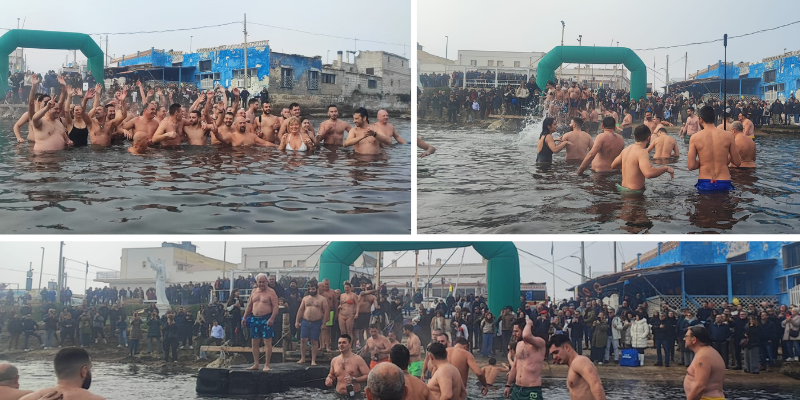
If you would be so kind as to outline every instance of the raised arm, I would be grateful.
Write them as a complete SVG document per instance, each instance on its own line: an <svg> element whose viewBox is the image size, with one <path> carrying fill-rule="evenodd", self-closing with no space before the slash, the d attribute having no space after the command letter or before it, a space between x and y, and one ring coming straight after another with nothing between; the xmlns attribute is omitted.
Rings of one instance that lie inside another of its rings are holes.
<svg viewBox="0 0 800 400"><path fill-rule="evenodd" d="M533 335L532 332L533 321L528 318L526 324L525 328L523 330L523 340L524 342L533 346L538 349L546 346L544 339Z"/></svg>
<svg viewBox="0 0 800 400"><path fill-rule="evenodd" d="M87 103L89 99L95 98L96 95L94 89L90 89L86 94L82 100L82 108L83 110L82 117L86 125L89 126L92 124L91 115L86 109Z"/></svg>
<svg viewBox="0 0 800 400"><path fill-rule="evenodd" d="M94 94L93 107L89 113L90 116L93 116L99 107L103 107L100 105L100 101L102 93L102 87L99 83L95 86L94 91L95 89Z"/></svg>
<svg viewBox="0 0 800 400"><path fill-rule="evenodd" d="M116 94L116 99L118 100L120 107L120 112L117 112L112 126L119 126L124 120L127 113L127 105L125 100L127 95L126 89L123 89L122 91Z"/></svg>
<svg viewBox="0 0 800 400"><path fill-rule="evenodd" d="M65 126L72 126L73 122L72 116L68 109L64 110L64 104L70 105L72 100L73 92L76 90L71 87L72 86L68 86L62 89L62 93L66 92L66 97L65 101L62 105L62 108L65 120Z"/></svg>
<svg viewBox="0 0 800 400"><path fill-rule="evenodd" d="M32 74L30 78L32 86L29 97L28 106L28 115L31 121L33 121L33 118L37 113L35 109L36 93L33 89L38 83L38 79L36 75ZM41 118L41 116L38 117Z"/></svg>
<svg viewBox="0 0 800 400"><path fill-rule="evenodd" d="M137 81L137 85L139 89L141 100L143 105L147 104L147 100L146 99L147 97L142 84L141 81Z"/></svg>
<svg viewBox="0 0 800 400"><path fill-rule="evenodd" d="M61 92L59 97L59 101L60 109L62 114L69 114L68 110L65 110L65 101L69 93L68 92L65 80L62 76L58 76L57 80L61 87Z"/></svg>
<svg viewBox="0 0 800 400"><path fill-rule="evenodd" d="M235 87L232 91L232 92L234 96L233 111L235 113L238 111L240 103L240 98L239 89Z"/></svg>

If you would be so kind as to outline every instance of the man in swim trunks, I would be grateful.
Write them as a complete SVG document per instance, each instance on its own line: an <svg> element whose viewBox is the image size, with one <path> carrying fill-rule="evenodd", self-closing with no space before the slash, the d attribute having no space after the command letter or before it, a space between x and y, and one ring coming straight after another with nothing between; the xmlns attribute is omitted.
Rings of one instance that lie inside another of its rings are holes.
<svg viewBox="0 0 800 400"><path fill-rule="evenodd" d="M429 359L434 371L428 385L430 392L429 399L439 399L444 398L454 400L465 400L467 396L466 387L457 368L456 368L448 362L447 351L443 344L437 343L432 343L428 348Z"/></svg>
<svg viewBox="0 0 800 400"><path fill-rule="evenodd" d="M566 147L566 155L565 157L567 161L580 160L584 159L588 151L593 145L594 141L590 135L582 130L585 121L579 117L573 117L570 124L572 131L565 133L561 138L562 142L566 141L572 143Z"/></svg>
<svg viewBox="0 0 800 400"><path fill-rule="evenodd" d="M622 134L621 132L623 138L630 138L632 135L632 118L628 109L624 109L624 117L622 122L619 127L622 129Z"/></svg>
<svg viewBox="0 0 800 400"><path fill-rule="evenodd" d="M327 300L328 304L329 315L326 317L325 324L323 324L321 332L320 346L320 350L331 351L331 343L333 323L338 320L338 316L336 312L338 308L339 295L334 291L330 289L330 281L326 278L319 283L319 294Z"/></svg>
<svg viewBox="0 0 800 400"><path fill-rule="evenodd" d="M533 320L520 318L515 321L512 333L517 341L514 361L508 374L508 379L504 391L504 396L513 400L542 400L541 381L541 373L546 351L546 344L545 340L532 334Z"/></svg>
<svg viewBox="0 0 800 400"><path fill-rule="evenodd" d="M699 116L695 115L695 111L694 107L689 107L686 112L687 114L687 118L686 122L680 131L679 138L683 138L688 142L689 138L700 130L699 123Z"/></svg>
<svg viewBox="0 0 800 400"><path fill-rule="evenodd" d="M329 119L322 122L318 129L319 135L315 137L316 145L322 144L342 145L344 141L344 133L349 132L352 127L346 122L338 118L339 116L338 107L332 104L328 106L328 113Z"/></svg>
<svg viewBox="0 0 800 400"><path fill-rule="evenodd" d="M369 370L363 358L352 353L352 338L346 334L342 334L337 343L341 355L332 358L330 371L325 381L325 385L329 387L336 385L336 392L342 395L349 396L347 385L352 384L354 393L360 393L363 385L368 381ZM312 346L312 353L314 349Z"/></svg>
<svg viewBox="0 0 800 400"><path fill-rule="evenodd" d="M666 172L670 174L671 180L674 176L674 170L670 167L665 167L653 168L650 163L649 156L648 147L651 135L650 130L646 125L640 125L635 128L634 135L635 143L624 149L611 165L612 168L622 170L622 184L617 184L617 188L620 193L629 194L642 193L644 189L645 178L650 179L657 177Z"/></svg>
<svg viewBox="0 0 800 400"><path fill-rule="evenodd" d="M567 387L569 391L571 400L605 400L606 396L596 368L590 359L578 353L572 348L570 338L564 334L557 334L550 338L550 353L553 357L554 364L566 364L569 368L567 379Z"/></svg>
<svg viewBox="0 0 800 400"><path fill-rule="evenodd" d="M488 386L483 372L478 365L472 353L468 351L469 343L465 337L459 337L455 342L455 346L447 348L448 357L447 355L448 362L458 369L462 379L462 381L466 386L469 372L471 369L475 374L482 388L482 394L485 395L488 391Z"/></svg>
<svg viewBox="0 0 800 400"><path fill-rule="evenodd" d="M391 139L378 134L369 124L367 109L360 107L353 115L354 123L355 127L350 130L347 140L344 142L344 146L353 146L354 153L367 154L377 154L381 152L381 147L385 145L392 145Z"/></svg>
<svg viewBox="0 0 800 400"><path fill-rule="evenodd" d="M648 153L655 150L654 159L662 159L674 157L679 157L679 150L675 139L668 135L665 128L661 127L658 131L654 133L655 138L651 140L649 147L647 149Z"/></svg>
<svg viewBox="0 0 800 400"><path fill-rule="evenodd" d="M711 345L711 338L706 328L702 325L695 325L686 330L684 337L685 348L695 353L693 360L687 370L687 374L684 380L684 389L688 400L724 400L725 396L723 391L726 369L726 362Z"/></svg>
<svg viewBox="0 0 800 400"><path fill-rule="evenodd" d="M370 336L367 340L366 344L362 352L367 349L370 354L370 369L374 368L376 364L389 361L388 359L391 349L391 345L386 337L382 335L378 326L374 324L369 326L369 332Z"/></svg>
<svg viewBox="0 0 800 400"><path fill-rule="evenodd" d="M277 315L278 299L275 291L267 286L267 277L265 273L261 273L256 276L256 282L257 288L252 291L246 310L242 319L242 326L250 328L250 336L252 340L252 350L254 361L254 365L248 368L248 370L258 370L260 358L260 351L259 347L263 339L265 350L265 372L270 370L270 361L272 353L272 340L274 333L272 328Z"/></svg>
<svg viewBox="0 0 800 400"><path fill-rule="evenodd" d="M408 143L403 139L402 139L395 129L393 125L388 122L389 120L388 112L384 110L380 110L377 114L378 122L371 125L377 134L382 136L386 139L391 143L394 138L398 143L403 144Z"/></svg>
<svg viewBox="0 0 800 400"><path fill-rule="evenodd" d="M374 305L376 309L380 308L377 301L377 297L372 293L376 293L371 284L362 283L361 291L358 298L358 316L357 316L354 328L356 335L356 343L359 347L363 345L364 335L369 326L371 313L371 309Z"/></svg>
<svg viewBox="0 0 800 400"><path fill-rule="evenodd" d="M410 357L409 361L408 370L410 374L420 379L422 375L423 362L421 356L421 342L418 336L413 331L414 329L412 324L407 324L403 326L403 331L406 338L406 346Z"/></svg>
<svg viewBox="0 0 800 400"><path fill-rule="evenodd" d="M756 158L756 147L753 139L746 135L744 132L743 122L737 121L731 124L731 129L734 135L735 143L741 158L741 164L737 167L730 163L729 168L755 168L756 166L755 162Z"/></svg>
<svg viewBox="0 0 800 400"><path fill-rule="evenodd" d="M569 102L569 106L568 110L569 114L569 117L574 117L577 113L579 109L579 103L581 96L581 90L577 86L576 82L572 82L571 86L568 90Z"/></svg>
<svg viewBox="0 0 800 400"><path fill-rule="evenodd" d="M577 173L581 174L591 165L593 172L607 172L612 170L611 164L625 147L623 138L615 132L616 123L613 117L605 117L603 120L603 132L597 136L591 149L584 159Z"/></svg>
<svg viewBox="0 0 800 400"><path fill-rule="evenodd" d="M311 365L315 367L317 353L320 347L320 337L323 324L328 322L330 310L327 300L322 296L318 294L318 283L313 280L308 282L307 294L302 300L299 307L295 323L296 329L300 329L300 343L301 357L297 364L305 364L306 346L307 341L311 340Z"/></svg>
<svg viewBox="0 0 800 400"><path fill-rule="evenodd" d="M728 168L728 162L736 166L741 165L741 159L732 133L718 129L714 124L715 118L713 106L704 106L699 111L700 124L702 130L692 135L689 142L688 169L692 170L699 169L698 183L694 186L702 193L728 191L734 188L730 181L730 172Z"/></svg>
<svg viewBox="0 0 800 400"><path fill-rule="evenodd" d="M390 354L390 359L393 364L397 365L400 369L404 371L406 394L403 400L428 400L429 390L426 384L417 376L410 372L412 368L410 362L410 351L406 346L400 345L396 345L392 347Z"/></svg>
<svg viewBox="0 0 800 400"><path fill-rule="evenodd" d="M497 377L500 372L506 373L510 371L510 367L503 362L501 366L497 366L497 360L493 357L488 360L489 365L482 367L481 370L485 377L488 386L493 386Z"/></svg>

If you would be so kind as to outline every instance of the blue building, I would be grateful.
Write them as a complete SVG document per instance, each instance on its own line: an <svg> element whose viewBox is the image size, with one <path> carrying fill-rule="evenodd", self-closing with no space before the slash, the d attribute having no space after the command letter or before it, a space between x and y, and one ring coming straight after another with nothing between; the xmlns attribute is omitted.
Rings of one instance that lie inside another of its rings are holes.
<svg viewBox="0 0 800 400"><path fill-rule="evenodd" d="M800 51L795 51L776 56L768 57L757 63L749 63L745 62L737 64L730 63L726 65L721 61L695 73L689 75L689 80L670 85L670 91L688 91L692 93L698 92L702 94L712 93L719 94L726 91L730 95L736 95L748 98L757 97L771 101L777 98L786 99L795 96L800 86Z"/></svg>
<svg viewBox="0 0 800 400"><path fill-rule="evenodd" d="M775 300L781 304L800 304L800 242L667 242L644 254L637 255L637 260L623 265L623 271L595 278L575 287L576 291L587 297L605 297L617 292L622 299L626 294L633 297L640 292L650 303L651 310L658 308L663 301L672 307L696 309L705 301L713 302L718 305L724 302L732 303L735 299L745 305Z"/></svg>

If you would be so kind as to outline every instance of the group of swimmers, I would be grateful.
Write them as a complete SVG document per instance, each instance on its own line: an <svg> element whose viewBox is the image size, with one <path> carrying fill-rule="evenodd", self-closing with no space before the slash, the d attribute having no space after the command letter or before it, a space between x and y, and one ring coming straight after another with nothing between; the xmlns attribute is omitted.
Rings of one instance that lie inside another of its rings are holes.
<svg viewBox="0 0 800 400"><path fill-rule="evenodd" d="M648 112L645 116L645 123L632 129L629 111L625 110L625 117L619 127L614 116L606 116L602 121L602 132L594 139L581 129L585 121L580 117L573 117L570 124L572 131L565 134L558 141L551 135L556 132L557 122L553 117L545 118L537 146L537 163L548 164L552 162L552 155L566 148L566 160L583 160L577 172L581 174L590 167L594 172L603 173L622 170L622 183L616 186L622 194L641 194L645 188L645 179L651 179L668 172L674 178L674 171L670 166L652 167L649 153L654 152L654 159L675 159L680 156L676 140L668 135L665 126L672 125ZM752 135L753 130L752 123L741 115L738 121L725 121L721 126L715 126L714 107L704 106L699 111L699 116L694 116L694 108L689 108L687 121L680 134L689 143L688 170L699 170L699 178L696 187L700 193L724 192L733 189L729 168L755 168L756 150ZM633 129L634 144L625 147L623 136L617 130Z"/></svg>
<svg viewBox="0 0 800 400"><path fill-rule="evenodd" d="M199 97L188 110L176 102L165 108L152 99L152 91L141 99L144 109L139 116L126 102L128 87L124 87L103 105L100 100L103 88L99 84L84 95L80 105L74 105L68 111L64 104L72 104L72 98L82 95L81 90L67 86L63 78L59 76L58 81L62 88L58 101L54 101L46 94L30 93L27 111L13 127L18 142L25 143L19 129L26 124L30 125L27 141L34 142L34 151L57 151L67 147L89 145L108 148L115 140L127 139L133 142L128 152L137 155L144 154L151 145L158 143L163 148L175 148L186 142L190 145L204 146L209 144L225 144L235 147L250 146L277 147L282 151L313 151L321 145L352 146L355 153L376 154L395 141L402 144L406 143L388 121L388 113L382 109L377 114L378 122L370 124L368 111L362 107L353 113L353 126L339 118L338 106L328 106L328 119L322 122L316 130L308 119L301 117L300 104L293 103L278 116L272 115L271 103L261 103L261 114L256 116L260 101L255 98L248 101L248 109L239 108L239 89L233 89L233 105L229 108L225 90L218 86L216 92L220 92L221 100L214 104L215 91L209 91ZM93 107L87 111L87 102L93 99ZM38 82L35 76L31 77L34 87Z"/></svg>

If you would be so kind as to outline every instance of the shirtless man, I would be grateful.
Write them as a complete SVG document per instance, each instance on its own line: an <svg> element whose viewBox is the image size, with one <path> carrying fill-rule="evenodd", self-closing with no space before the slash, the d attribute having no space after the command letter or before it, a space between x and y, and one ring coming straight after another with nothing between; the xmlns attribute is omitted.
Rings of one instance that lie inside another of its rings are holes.
<svg viewBox="0 0 800 400"><path fill-rule="evenodd" d="M152 139L155 132L159 126L159 122L155 120L156 110L156 105L152 103L148 103L145 108L142 115L132 119L126 122L122 125L122 129L127 131L124 135L131 141L136 132L144 132L148 135L148 139Z"/></svg>
<svg viewBox="0 0 800 400"><path fill-rule="evenodd" d="M55 374L58 380L55 386L39 390L22 397L21 400L40 400L42 397L55 391L61 392L63 396L63 400L104 400L104 398L91 393L88 389L90 388L92 379L92 364L88 353L84 348L70 347L59 350L54 359L54 364Z"/></svg>
<svg viewBox="0 0 800 400"><path fill-rule="evenodd" d="M183 138L183 124L180 104L176 103L169 106L169 117L162 119L157 130L154 134L152 139L152 143L161 143L162 147L169 147L180 146Z"/></svg>
<svg viewBox="0 0 800 400"><path fill-rule="evenodd" d="M248 370L259 370L260 352L259 347L263 339L265 350L265 365L263 371L270 371L269 367L272 353L272 339L274 336L273 328L274 321L278 313L278 298L276 292L267 285L267 276L263 273L259 273L256 277L256 282L257 288L253 290L249 299L247 307L241 322L243 327L249 326L252 343L252 352L254 360L254 364Z"/></svg>
<svg viewBox="0 0 800 400"><path fill-rule="evenodd" d="M17 400L23 396L33 392L29 390L19 390L19 376L18 369L14 366L8 363L0 364L0 399L7 400Z"/></svg>
<svg viewBox="0 0 800 400"><path fill-rule="evenodd" d="M318 130L319 134L316 138L317 145L322 144L342 145L344 141L344 132L349 132L352 127L345 121L338 119L339 113L336 105L328 105L328 113L329 119L321 123Z"/></svg>
<svg viewBox="0 0 800 400"><path fill-rule="evenodd" d="M136 132L133 137L131 147L128 148L128 152L134 155L145 155L147 150L151 143L150 135L145 132Z"/></svg>
<svg viewBox="0 0 800 400"><path fill-rule="evenodd" d="M344 142L344 146L353 146L354 152L362 154L377 154L381 152L381 145L391 145L391 138L387 138L382 135L378 135L376 131L369 126L368 113L366 109L361 106L353 115L354 123L355 127L350 130L347 140Z"/></svg>
<svg viewBox="0 0 800 400"><path fill-rule="evenodd" d="M235 123L227 124L233 117L232 113L226 113L225 118L225 127L220 127L213 131L215 137L222 143L228 144L234 147L247 147L251 146L274 147L278 147L274 143L266 141L260 138L255 133L247 131L247 121L238 117L235 121L236 131L229 131L231 126ZM227 127L229 129L222 130Z"/></svg>
<svg viewBox="0 0 800 400"><path fill-rule="evenodd" d="M366 344L362 352L368 350L371 356L370 369L374 368L377 364L388 361L389 354L392 346L387 338L381 334L380 328L377 325L373 324L369 326L369 331L370 337L367 339Z"/></svg>
<svg viewBox="0 0 800 400"><path fill-rule="evenodd" d="M566 155L565 157L567 161L574 160L583 160L586 156L587 152L593 145L594 141L590 135L582 130L584 120L579 117L573 117L570 124L572 131L565 133L561 138L562 142L567 141L572 143L566 147Z"/></svg>
<svg viewBox="0 0 800 400"><path fill-rule="evenodd" d="M207 92L206 95L207 100L203 112L195 109L189 112L187 121L183 124L183 131L190 145L195 146L205 146L207 143L207 136L214 128L213 120L209 117L209 114L213 97L213 92ZM203 120L203 115L207 115L206 120Z"/></svg>
<svg viewBox="0 0 800 400"><path fill-rule="evenodd" d="M648 153L655 150L654 159L664 159L673 157L678 158L679 156L679 151L676 140L667 134L666 128L661 127L654 134L655 138L651 140L650 144L647 149Z"/></svg>
<svg viewBox="0 0 800 400"><path fill-rule="evenodd" d="M598 127L599 125L598 121L598 117L599 117L596 109L592 108L590 112L588 120L590 123L590 132L587 133L593 134L591 135L597 134Z"/></svg>
<svg viewBox="0 0 800 400"><path fill-rule="evenodd" d="M687 107L687 119L680 132L679 137L680 138L684 139L687 143L693 134L697 133L700 129L699 122L699 116L695 115L695 111L694 107Z"/></svg>
<svg viewBox="0 0 800 400"><path fill-rule="evenodd" d="M429 390L426 384L417 376L410 372L410 361L413 357L410 353L410 349L402 345L396 345L391 348L390 358L391 362L400 368L404 373L404 382L406 390L406 394L403 400L428 400L429 394Z"/></svg>
<svg viewBox="0 0 800 400"><path fill-rule="evenodd" d="M299 103L291 103L289 107L289 115L282 114L283 116L278 134L278 138L283 137L283 134L288 132L288 122L289 118L294 117L301 117L301 109ZM314 131L312 126L311 130L313 134L312 137L316 137L316 133Z"/></svg>
<svg viewBox="0 0 800 400"><path fill-rule="evenodd" d="M429 392L429 400L451 399L452 400L465 400L467 395L466 391L466 387L457 368L452 365L448 362L448 353L443 344L437 343L432 343L428 349L429 359L435 371L428 383Z"/></svg>
<svg viewBox="0 0 800 400"><path fill-rule="evenodd" d="M407 142L403 139L399 135L392 124L388 123L389 118L388 113L384 110L380 110L377 114L378 122L370 126L375 130L377 134L382 136L386 139L391 143L393 138L396 141L401 144L406 144Z"/></svg>
<svg viewBox="0 0 800 400"><path fill-rule="evenodd" d="M488 386L493 386L496 379L500 372L507 373L510 371L510 367L507 364L503 363L499 366L496 365L497 361L494 357L488 359L489 365L482 367L481 370L485 377Z"/></svg>
<svg viewBox="0 0 800 400"><path fill-rule="evenodd" d="M399 367L391 363L385 363L378 366L369 373L365 392L367 400L398 400L406 398L408 390L405 381L405 374Z"/></svg>
<svg viewBox="0 0 800 400"><path fill-rule="evenodd" d="M279 118L281 125L285 121L291 118L292 114L289 108L288 107L284 107L283 109L282 107L281 113Z"/></svg>
<svg viewBox="0 0 800 400"><path fill-rule="evenodd" d="M337 321L338 315L337 316L339 296L334 291L330 289L330 280L326 278L320 282L319 289L319 294L327 300L328 304L328 310L333 312L326 316L326 323L322 325L321 334L320 350L331 351L331 331L334 321Z"/></svg>
<svg viewBox="0 0 800 400"><path fill-rule="evenodd" d="M714 125L715 120L713 106L704 106L699 110L700 124L703 129L691 136L689 143L688 166L689 171L699 169L698 183L694 186L702 193L725 191L733 189L730 179L730 172L728 168L728 161L737 167L742 163L732 132L718 130Z"/></svg>
<svg viewBox="0 0 800 400"><path fill-rule="evenodd" d="M419 154L418 157L421 158L425 157L432 154L436 151L435 147L427 143L418 135L417 138L417 146L421 149L425 150L424 152Z"/></svg>
<svg viewBox="0 0 800 400"><path fill-rule="evenodd" d="M302 300L299 307L295 323L296 329L300 329L300 343L301 357L297 364L305 364L306 345L307 341L311 340L311 365L315 367L317 353L320 347L320 340L321 328L328 321L330 309L326 298L318 294L318 286L317 282L312 280L308 283L307 294ZM339 344L341 349L341 338Z"/></svg>
<svg viewBox="0 0 800 400"><path fill-rule="evenodd" d="M255 113L258 108L258 98L251 98L248 102L248 108L245 114L246 119L249 123L253 123L255 120Z"/></svg>
<svg viewBox="0 0 800 400"><path fill-rule="evenodd" d="M697 325L689 328L684 336L684 342L686 349L694 352L694 358L687 370L687 374L684 380L684 389L688 400L725 400L723 386L726 370L726 362L711 345L711 338L706 328L701 325Z"/></svg>
<svg viewBox="0 0 800 400"><path fill-rule="evenodd" d="M341 333L349 335L351 338L354 337L354 329L355 319L358 314L358 295L354 293L352 285L349 281L345 281L343 285L345 291L340 295L338 309L338 321Z"/></svg>
<svg viewBox="0 0 800 400"><path fill-rule="evenodd" d="M448 357L447 358L449 363L458 369L462 382L466 385L467 383L469 371L472 370L481 384L482 390L482 394L485 395L488 391L488 386L483 372L477 363L472 353L468 351L469 343L465 338L461 337L456 340L454 347L447 348Z"/></svg>
<svg viewBox="0 0 800 400"><path fill-rule="evenodd" d="M362 357L352 353L352 338L346 334L342 334L338 340L338 348L341 354L332 359L330 371L325 381L325 385L329 387L336 385L336 392L342 395L349 396L347 385L352 384L354 393L360 393L363 385L367 382L370 371Z"/></svg>
<svg viewBox="0 0 800 400"><path fill-rule="evenodd" d="M85 123L89 129L89 139L92 146L108 147L112 144L112 140L117 131L117 127L121 125L127 112L126 107L125 98L128 93L124 91L116 93L116 98L120 103L121 108L120 113L116 113L115 106L109 103L105 107L101 105L99 100L102 92L102 87L98 84L95 88L88 91L82 102L83 109L86 110L86 105L88 100L94 98L93 107L89 112L84 112L82 116ZM109 111L114 111L113 118Z"/></svg>
<svg viewBox="0 0 800 400"><path fill-rule="evenodd" d="M591 149L584 159L577 173L581 174L591 165L591 169L595 172L607 172L612 170L611 164L614 160L621 152L625 146L623 138L615 132L616 123L612 117L605 117L603 120L603 132L597 136Z"/></svg>
<svg viewBox="0 0 800 400"><path fill-rule="evenodd" d="M357 339L357 343L359 346L363 345L362 341L364 340L364 332L368 329L370 321L371 311L372 307L380 308L377 301L377 297L372 293L375 293L371 284L362 284L362 289L358 297L358 315L355 324L354 329Z"/></svg>
<svg viewBox="0 0 800 400"><path fill-rule="evenodd" d="M571 86L568 90L569 102L569 117L573 117L576 116L579 109L580 100L582 95L581 90L577 86L576 82L572 82Z"/></svg>
<svg viewBox="0 0 800 400"><path fill-rule="evenodd" d="M606 400L606 395L595 366L587 357L577 353L572 347L569 336L562 334L558 334L551 337L550 344L550 353L553 357L554 364L566 364L569 368L567 379L567 386L572 400Z"/></svg>
<svg viewBox="0 0 800 400"><path fill-rule="evenodd" d="M748 136L744 133L745 130L742 122L737 121L730 125L734 136L735 143L741 158L741 163L738 167L730 163L729 168L756 168L755 159L756 161L756 147L753 139Z"/></svg>
<svg viewBox="0 0 800 400"><path fill-rule="evenodd" d="M512 333L517 341L514 361L508 374L508 379L504 391L504 397L514 400L542 399L541 384L541 373L546 352L544 339L532 335L533 320L527 318L515 320Z"/></svg>
<svg viewBox="0 0 800 400"><path fill-rule="evenodd" d="M26 111L13 126L13 130L16 137L18 143L24 143L26 140L22 138L20 130L23 125L28 124L30 119L28 111ZM34 108L34 113L39 111L43 105L51 101L51 97L48 95L37 95ZM34 135L34 131L29 127L28 132L27 141L31 142L35 142Z"/></svg>
<svg viewBox="0 0 800 400"><path fill-rule="evenodd" d="M34 90L31 90L28 106L28 115L31 115L29 128L33 131L35 140L34 149L35 152L61 150L72 144L67 135L66 129L60 120L60 104L49 100L45 106L45 104L37 111L35 107L36 94ZM37 77L34 73L31 77L32 88L36 86L39 82Z"/></svg>
<svg viewBox="0 0 800 400"><path fill-rule="evenodd" d="M412 324L407 324L403 326L403 331L406 338L406 347L409 354L408 365L408 372L419 379L422 375L423 363L421 356L421 342L418 336L413 331L414 329Z"/></svg>
<svg viewBox="0 0 800 400"><path fill-rule="evenodd" d="M658 124L658 122L657 122L653 119L652 114L650 111L646 111L648 112L645 112L644 122L643 122L651 131L654 135L657 131L656 128Z"/></svg>
<svg viewBox="0 0 800 400"><path fill-rule="evenodd" d="M749 137L751 139L755 139L754 132L754 124L750 119L745 116L745 112L740 112L738 117L738 121L742 124L743 128L743 132L745 136Z"/></svg>
<svg viewBox="0 0 800 400"><path fill-rule="evenodd" d="M271 114L271 103L267 101L262 104L262 115L257 118L257 126L262 138L267 141L277 144L279 140L279 136L277 134L281 125L281 121L280 117Z"/></svg>
<svg viewBox="0 0 800 400"><path fill-rule="evenodd" d="M622 122L620 125L621 130L622 130L621 134L623 138L630 138L632 135L632 117L628 109L624 109L624 117Z"/></svg>
<svg viewBox="0 0 800 400"><path fill-rule="evenodd" d="M650 179L657 177L666 172L670 174L671 180L674 176L674 170L670 167L665 167L653 168L650 163L648 148L651 136L650 129L645 125L640 125L635 128L634 135L635 143L626 148L616 157L611 166L613 169L622 169L622 184L617 184L617 190L623 194L642 193L644 189L645 178Z"/></svg>

